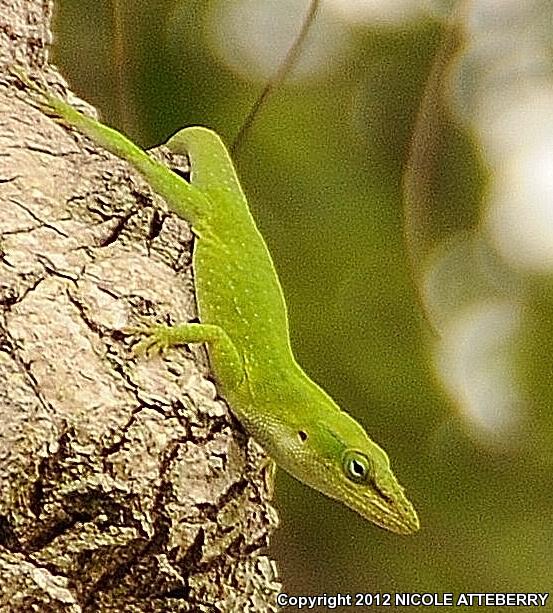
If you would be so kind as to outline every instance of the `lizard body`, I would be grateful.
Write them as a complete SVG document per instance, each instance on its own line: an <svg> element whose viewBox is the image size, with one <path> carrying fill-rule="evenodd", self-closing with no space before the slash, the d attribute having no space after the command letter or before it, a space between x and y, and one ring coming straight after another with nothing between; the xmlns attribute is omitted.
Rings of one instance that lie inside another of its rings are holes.
<svg viewBox="0 0 553 613"><path fill-rule="evenodd" d="M194 278L200 323L184 323L173 326L155 325L144 331L143 350L158 350L185 343L206 343L211 367L220 393L249 434L259 442L276 463L302 482L344 503L377 525L397 533L408 534L419 530L418 516L390 469L388 457L355 420L340 409L332 399L308 377L296 362L290 344L286 306L279 280L269 252L251 214L227 149L216 133L204 127L184 128L167 141L166 146L174 153L187 155L191 165L190 182L149 155L118 132L81 113L60 99L25 80L37 94L43 109L86 135L100 146L130 163L147 181L153 190L164 198L170 210L190 223L196 238L193 259Z"/></svg>

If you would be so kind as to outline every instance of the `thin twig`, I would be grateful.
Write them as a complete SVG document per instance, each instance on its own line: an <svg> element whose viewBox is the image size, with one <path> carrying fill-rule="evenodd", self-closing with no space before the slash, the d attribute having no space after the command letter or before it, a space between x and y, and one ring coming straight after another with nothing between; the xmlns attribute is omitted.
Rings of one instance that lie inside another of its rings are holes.
<svg viewBox="0 0 553 613"><path fill-rule="evenodd" d="M260 110L272 93L278 89L286 77L293 68L299 56L313 22L320 7L321 0L312 0L307 13L303 21L301 29L294 42L273 78L268 82L250 110L243 123L231 146L231 152L235 155L252 126L253 122Z"/></svg>

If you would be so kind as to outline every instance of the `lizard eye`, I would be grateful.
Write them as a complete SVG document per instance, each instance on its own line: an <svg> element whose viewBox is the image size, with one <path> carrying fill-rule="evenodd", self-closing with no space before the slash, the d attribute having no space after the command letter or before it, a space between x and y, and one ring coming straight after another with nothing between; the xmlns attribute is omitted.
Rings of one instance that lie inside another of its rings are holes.
<svg viewBox="0 0 553 613"><path fill-rule="evenodd" d="M305 442L306 441L308 437L307 432L300 430L298 433L298 437L301 442Z"/></svg>
<svg viewBox="0 0 553 613"><path fill-rule="evenodd" d="M369 459L363 454L357 451L348 450L343 457L343 468L347 477L356 483L365 483L369 478L371 471L371 465Z"/></svg>

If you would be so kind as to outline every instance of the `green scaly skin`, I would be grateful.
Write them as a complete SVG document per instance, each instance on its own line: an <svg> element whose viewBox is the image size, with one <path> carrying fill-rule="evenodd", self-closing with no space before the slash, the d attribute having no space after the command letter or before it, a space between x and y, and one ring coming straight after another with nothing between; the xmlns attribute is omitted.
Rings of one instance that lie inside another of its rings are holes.
<svg viewBox="0 0 553 613"><path fill-rule="evenodd" d="M300 481L347 505L372 522L395 533L410 534L420 529L417 514L391 470L388 457L355 420L341 410L331 398L303 372L293 356L289 336L287 312L282 290L268 249L253 220L226 147L214 131L201 127L190 127L181 130L165 144L171 152L188 155L191 166L190 183L153 158L118 132L84 115L22 76L17 75L31 90L41 109L89 137L98 145L130 163L166 202L171 211L190 223L196 236L193 265L200 322L173 326L156 325L140 331L145 335L140 347L146 353L185 343L206 343L210 362L219 391L250 435L260 443L276 463Z"/></svg>

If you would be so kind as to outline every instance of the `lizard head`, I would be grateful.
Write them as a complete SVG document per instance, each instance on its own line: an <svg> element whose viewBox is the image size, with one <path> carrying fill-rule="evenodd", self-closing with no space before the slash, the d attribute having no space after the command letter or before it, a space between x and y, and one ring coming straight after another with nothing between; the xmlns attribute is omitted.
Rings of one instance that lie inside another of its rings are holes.
<svg viewBox="0 0 553 613"><path fill-rule="evenodd" d="M287 432L281 440L287 448L283 454L291 464L281 459L281 465L293 475L308 485L345 504L367 519L383 528L399 534L412 534L420 528L417 514L391 470L388 456L366 433L358 423L329 400L334 405L314 419L303 422L296 421L292 429L288 423Z"/></svg>

